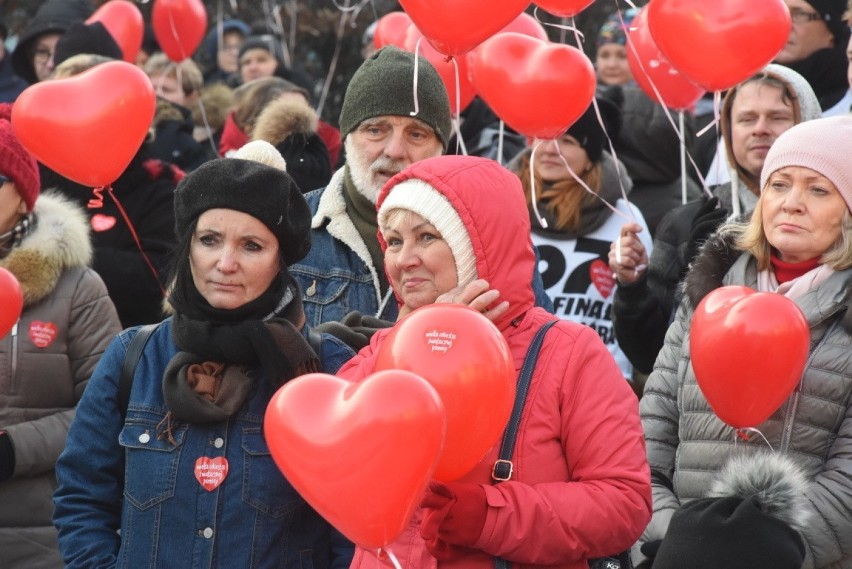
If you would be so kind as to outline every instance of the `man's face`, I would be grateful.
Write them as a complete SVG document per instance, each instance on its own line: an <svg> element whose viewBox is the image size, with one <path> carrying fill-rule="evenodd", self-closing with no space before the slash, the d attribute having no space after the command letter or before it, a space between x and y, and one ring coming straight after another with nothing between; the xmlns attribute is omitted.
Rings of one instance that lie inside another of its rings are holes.
<svg viewBox="0 0 852 569"><path fill-rule="evenodd" d="M781 64L787 64L801 61L819 50L832 47L834 43L833 35L824 21L806 0L784 0L791 14L792 20L791 30L786 44L782 51L777 55L774 61Z"/></svg>
<svg viewBox="0 0 852 569"><path fill-rule="evenodd" d="M222 39L222 44L217 54L217 62L220 69L227 73L235 73L238 69L238 53L244 39L242 34L236 30L231 30L224 33Z"/></svg>
<svg viewBox="0 0 852 569"><path fill-rule="evenodd" d="M780 135L795 124L795 113L791 101L785 101L781 89L775 86L756 82L750 82L738 87L730 112L732 152L737 163L758 180L770 147Z"/></svg>
<svg viewBox="0 0 852 569"><path fill-rule="evenodd" d="M348 134L345 141L347 161L352 179L358 191L375 204L382 186L394 175L411 164L420 160L441 155L443 150L441 141L433 129L423 121L410 117L385 115L371 118L364 121Z"/></svg>

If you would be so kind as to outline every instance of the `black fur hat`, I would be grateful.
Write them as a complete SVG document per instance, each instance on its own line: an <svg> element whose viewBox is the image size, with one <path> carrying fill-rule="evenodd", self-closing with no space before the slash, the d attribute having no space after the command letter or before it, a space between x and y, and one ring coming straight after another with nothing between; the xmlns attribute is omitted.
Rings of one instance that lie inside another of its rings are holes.
<svg viewBox="0 0 852 569"><path fill-rule="evenodd" d="M805 560L805 546L799 531L804 529L809 515L805 492L809 484L800 469L788 458L779 454L762 453L756 455L735 457L727 464L709 497L686 502L674 515L653 563L655 569L800 569Z"/></svg>

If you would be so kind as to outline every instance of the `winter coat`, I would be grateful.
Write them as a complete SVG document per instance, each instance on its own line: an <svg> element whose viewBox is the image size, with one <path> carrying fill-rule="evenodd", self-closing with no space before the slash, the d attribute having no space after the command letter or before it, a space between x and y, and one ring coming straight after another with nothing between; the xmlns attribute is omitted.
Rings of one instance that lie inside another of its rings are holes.
<svg viewBox="0 0 852 569"><path fill-rule="evenodd" d="M7 52L0 62L0 102L14 102L23 90L27 88L28 84L14 72L11 63L11 55Z"/></svg>
<svg viewBox="0 0 852 569"><path fill-rule="evenodd" d="M274 464L263 430L263 415L276 388L255 365L248 373L257 378L247 399L234 415L223 421L192 424L175 420L171 438L158 435L169 410L163 396L163 376L167 365L179 350L173 341L170 319L163 322L149 338L135 372L127 409L120 409L117 402L119 376L127 349L138 328L125 330L110 343L87 387L57 466L58 489L55 495L55 518L61 548L68 569L133 567L197 569L230 568L261 569L347 569L353 546L306 504ZM335 339L324 335L320 355L322 372L333 373L353 352ZM227 472L220 484L208 489L200 484L197 460L209 458L214 466L226 460Z"/></svg>
<svg viewBox="0 0 852 569"><path fill-rule="evenodd" d="M12 478L0 482L0 565L7 569L56 569L62 567L55 530L52 524L52 494L55 488L54 465L63 447L76 406L98 361L110 340L120 329L118 317L101 279L88 265L92 255L85 215L66 200L54 195L42 194L35 204L37 227L0 262L1 266L14 274L22 286L24 306L20 319L10 333L0 340L0 429L7 432L14 448L15 468Z"/></svg>
<svg viewBox="0 0 852 569"><path fill-rule="evenodd" d="M152 141L147 144L151 157L173 164L185 172L190 172L200 166L207 161L218 157L209 142L200 143L192 136L195 126L189 109L162 99L158 99L154 121L154 136Z"/></svg>
<svg viewBox="0 0 852 569"><path fill-rule="evenodd" d="M112 192L104 189L102 207L88 207L93 195L92 188L80 185L42 167L42 188L54 187L86 209L92 231L92 242L94 249L94 268L104 281L120 317L123 327L160 321L163 316L162 306L166 267L169 255L176 242L174 215L174 188L185 173L172 165L150 158L144 146L112 186ZM120 203L132 226L128 226L115 200ZM146 255L141 253L134 237L134 231ZM149 263L156 269L159 278L155 277Z"/></svg>
<svg viewBox="0 0 852 569"><path fill-rule="evenodd" d="M638 419L636 398L596 333L588 327L560 320L547 334L538 357L518 431L512 480L492 486L491 473L498 454L498 445L461 481L483 485L488 508L483 531L474 542L456 544L471 550L439 566L489 569L494 566L494 556L501 556L518 567L545 567L588 568L586 558L615 553L632 545L650 517L649 471L643 455L644 444ZM530 285L535 259L529 233L530 227L520 186L513 197L505 179L494 175L494 171L470 166L467 157L445 157L416 163L395 178L396 182L412 178L422 179L440 191L456 209L467 228L474 251L478 276L487 280L511 306L496 324L509 346L518 372L533 336L543 324L556 318L534 304L535 295ZM436 568L440 563L429 554L419 532L423 509L417 509L401 536L387 546L407 568L418 569ZM376 332L369 344L337 374L351 380L362 380L374 370L377 354L391 329ZM361 569L391 566L386 556L378 560L375 551L357 548L352 568ZM495 188L504 187L506 199L495 199Z"/></svg>
<svg viewBox="0 0 852 569"><path fill-rule="evenodd" d="M836 272L823 283L794 301L807 317L811 334L810 355L799 385L778 411L757 427L772 448L793 458L814 482L806 496L812 509L811 522L803 534L808 551L804 569L850 569L852 563L852 448L852 309L852 269ZM714 237L702 250L685 280L683 300L644 391L640 407L654 489L654 516L641 541L663 538L674 511L684 502L704 496L719 469L733 453L761 453L768 447L757 435L749 441L735 440L734 431L714 414L697 383L690 360L690 324L694 310L702 298L719 286L742 285L756 290L757 274L754 258L739 251L721 237Z"/></svg>

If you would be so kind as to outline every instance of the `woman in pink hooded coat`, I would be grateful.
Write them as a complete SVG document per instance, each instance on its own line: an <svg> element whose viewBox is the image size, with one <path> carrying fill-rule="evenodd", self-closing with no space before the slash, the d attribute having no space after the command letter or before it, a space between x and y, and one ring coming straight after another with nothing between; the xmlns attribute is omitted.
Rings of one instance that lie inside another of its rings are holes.
<svg viewBox="0 0 852 569"><path fill-rule="evenodd" d="M588 559L608 556L631 547L651 516L650 476L636 399L598 335L591 328L561 320L546 335L534 371L518 431L511 478L495 486L491 477L499 445L495 445L472 471L455 482L432 482L404 532L387 547L405 568L427 569L456 567L490 569L498 556L515 567L588 568ZM385 269L400 305L400 316L434 302L460 302L484 313L499 329L509 345L518 372L535 333L554 316L534 305L534 294L530 284L535 260L530 238L530 224L519 178L492 160L464 156L445 156L419 161L389 180L378 199L380 243L385 253ZM339 376L358 382L374 371L376 355L391 329L378 331L364 349L338 372ZM392 561L386 555L358 547L352 568L392 567Z"/></svg>

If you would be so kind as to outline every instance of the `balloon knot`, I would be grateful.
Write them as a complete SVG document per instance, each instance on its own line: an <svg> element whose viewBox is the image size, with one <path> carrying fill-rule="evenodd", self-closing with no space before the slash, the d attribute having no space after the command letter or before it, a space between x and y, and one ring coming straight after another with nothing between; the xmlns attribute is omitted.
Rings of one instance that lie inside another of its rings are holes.
<svg viewBox="0 0 852 569"><path fill-rule="evenodd" d="M103 185L92 190L94 196L87 202L87 208L91 209L95 209L102 208L104 203L103 192L105 188Z"/></svg>
<svg viewBox="0 0 852 569"><path fill-rule="evenodd" d="M747 442L751 440L751 435L748 431L741 429L737 429L736 432L736 436L740 439Z"/></svg>

